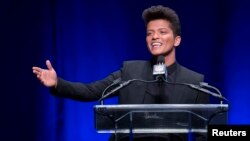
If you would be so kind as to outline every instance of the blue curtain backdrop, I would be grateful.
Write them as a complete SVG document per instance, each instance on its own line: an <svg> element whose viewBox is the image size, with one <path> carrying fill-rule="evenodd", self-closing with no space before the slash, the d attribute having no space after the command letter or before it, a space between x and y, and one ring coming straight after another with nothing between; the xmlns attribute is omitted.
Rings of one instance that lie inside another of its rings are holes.
<svg viewBox="0 0 250 141"><path fill-rule="evenodd" d="M110 73L120 68L123 61L137 59L146 59L150 58L145 42L145 28L141 16L142 10L150 6L160 4L172 7L179 15L182 25L182 42L177 51L177 61L187 67L204 74L208 83L218 88L230 100L229 124L250 124L249 82L250 78L250 59L249 55L250 49L249 40L250 26L250 0L206 0L202 1L196 0L122 0L117 1L109 0L12 0L4 0L0 2L1 64L1 91L2 98L1 103L0 140L9 141L17 140L36 141L85 141L108 140L109 134L97 134L94 128L94 118L93 107L98 102L81 102L52 96L47 88L43 87L32 73L31 67L35 65L45 67L45 60L50 59L59 76L68 80L87 83L104 78ZM116 103L117 98L106 100L111 103Z"/></svg>

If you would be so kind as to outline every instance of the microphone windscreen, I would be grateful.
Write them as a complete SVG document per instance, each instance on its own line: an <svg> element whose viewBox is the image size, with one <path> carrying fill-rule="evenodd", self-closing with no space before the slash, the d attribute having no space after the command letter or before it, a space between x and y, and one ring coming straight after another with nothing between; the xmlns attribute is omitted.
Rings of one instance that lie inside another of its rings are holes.
<svg viewBox="0 0 250 141"><path fill-rule="evenodd" d="M165 63L165 59L163 55L159 55L161 56L158 56L157 61L158 64L161 63L165 64L163 63Z"/></svg>

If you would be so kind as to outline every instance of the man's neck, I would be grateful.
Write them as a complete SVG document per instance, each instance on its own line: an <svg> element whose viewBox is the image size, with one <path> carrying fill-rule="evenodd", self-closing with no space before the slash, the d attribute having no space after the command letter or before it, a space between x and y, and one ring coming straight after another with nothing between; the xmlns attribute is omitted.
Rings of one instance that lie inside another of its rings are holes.
<svg viewBox="0 0 250 141"><path fill-rule="evenodd" d="M173 51L172 53L167 55L166 57L165 55L165 65L168 66L169 66L175 63L176 61L175 53Z"/></svg>

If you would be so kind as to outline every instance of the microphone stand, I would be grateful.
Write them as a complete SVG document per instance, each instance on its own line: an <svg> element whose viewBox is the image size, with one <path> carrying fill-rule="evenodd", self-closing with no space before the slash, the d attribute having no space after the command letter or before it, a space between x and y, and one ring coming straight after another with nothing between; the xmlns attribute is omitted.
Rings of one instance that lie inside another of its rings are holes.
<svg viewBox="0 0 250 141"><path fill-rule="evenodd" d="M102 106L104 103L103 99L105 98L102 98L107 90L113 86L121 82L121 78L117 78L119 79L114 80L112 84L105 88L103 92L102 91L102 95L101 98L98 100Z"/></svg>
<svg viewBox="0 0 250 141"><path fill-rule="evenodd" d="M116 92L122 88L126 86L131 82L133 81L131 80L127 80L129 81L125 81L119 84L120 85L116 87L107 93L106 94L107 88L108 90L111 86L115 86L113 85L108 86L104 91L103 90L102 97L98 100L102 106L104 104L103 100L107 97L111 95Z"/></svg>
<svg viewBox="0 0 250 141"><path fill-rule="evenodd" d="M206 83L200 83L201 86L208 87L216 90L218 93L215 93L208 90L199 86L199 85L190 84L186 83L177 83L169 82L165 79L162 78L162 80L168 84L177 85L184 85L196 90L200 91L206 94L208 94L212 96L220 99L220 101L221 99L220 104L223 104L223 101L221 100L229 101L224 97L223 97L219 90L217 88L210 86Z"/></svg>
<svg viewBox="0 0 250 141"><path fill-rule="evenodd" d="M225 98L224 98L219 90L219 89L216 88L216 87L209 85L207 84L209 83L201 82L200 83L201 88L202 87L206 87L214 90L222 97L227 101L229 101ZM223 104L223 102L221 99L220 104Z"/></svg>
<svg viewBox="0 0 250 141"><path fill-rule="evenodd" d="M150 81L138 79L131 79L129 80L120 82L119 80L119 82L114 84L113 82L109 87L108 85L107 89L106 87L102 94L102 96L98 101L102 106L104 103L104 99L108 97L109 96L110 96L124 87L128 85L132 82L134 81L138 81L146 83L153 83L159 81L157 80ZM119 85L113 89L112 89L107 93L106 93L108 89L109 89L113 86L119 83Z"/></svg>

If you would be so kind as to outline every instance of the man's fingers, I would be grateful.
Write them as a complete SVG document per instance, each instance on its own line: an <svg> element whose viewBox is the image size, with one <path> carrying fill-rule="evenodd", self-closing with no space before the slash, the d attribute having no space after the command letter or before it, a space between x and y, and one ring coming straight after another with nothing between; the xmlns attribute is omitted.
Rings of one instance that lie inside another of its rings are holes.
<svg viewBox="0 0 250 141"><path fill-rule="evenodd" d="M34 71L38 71L42 68L36 67L32 67L32 70Z"/></svg>
<svg viewBox="0 0 250 141"><path fill-rule="evenodd" d="M46 60L46 64L48 69L50 70L54 69L53 68L49 60Z"/></svg>
<svg viewBox="0 0 250 141"><path fill-rule="evenodd" d="M41 69L37 68L34 68L33 66L33 73L37 75L41 72Z"/></svg>

